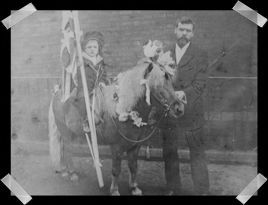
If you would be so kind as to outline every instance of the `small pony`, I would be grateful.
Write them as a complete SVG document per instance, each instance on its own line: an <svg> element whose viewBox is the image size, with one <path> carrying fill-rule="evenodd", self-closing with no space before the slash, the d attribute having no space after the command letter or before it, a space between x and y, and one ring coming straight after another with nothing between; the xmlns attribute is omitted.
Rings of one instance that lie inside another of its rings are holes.
<svg viewBox="0 0 268 205"><path fill-rule="evenodd" d="M104 87L100 87L96 88L95 107L95 114L101 118L103 122L96 124L97 132L97 137L110 146L112 155L112 182L110 188L110 195L119 195L118 179L121 171L121 163L124 152L127 154L128 164L130 174L129 183L131 194L141 196L142 192L138 185L136 178L138 169L138 162L137 164L138 154L142 143L151 138L163 119L168 116L171 118L177 119L184 114L184 109L183 104L177 97L173 88L171 76L169 72L159 63L152 61L147 61L137 65L131 69L122 73L119 77L118 82ZM57 135L49 135L50 139L50 151L53 160L57 159L65 169L72 169L72 159L67 149L63 148L71 144L71 137L73 134L77 136L83 136L82 121L76 108L71 102L67 101L63 105L60 99L60 89L53 96L51 103L50 110L54 115L49 117L50 133L57 133ZM123 122L118 119L116 110L118 102L115 96L119 96L124 101L125 105L135 113L136 117L146 124L142 126L138 126L133 123L133 118L129 118ZM153 108L156 114L154 117L156 122L153 126L149 125L148 121ZM149 95L150 101L148 101L148 89L150 90ZM62 156L67 158L61 160Z"/></svg>

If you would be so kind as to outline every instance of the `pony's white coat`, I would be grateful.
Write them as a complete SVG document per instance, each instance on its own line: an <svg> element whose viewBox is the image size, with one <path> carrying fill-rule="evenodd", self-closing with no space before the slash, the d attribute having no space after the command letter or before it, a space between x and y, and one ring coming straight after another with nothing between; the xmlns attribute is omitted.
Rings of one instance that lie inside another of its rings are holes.
<svg viewBox="0 0 268 205"><path fill-rule="evenodd" d="M95 106L96 104L95 111L97 113L104 111L108 112L111 116L115 117L117 112L128 112L132 111L132 108L137 104L138 100L146 95L146 88L145 84L141 84L142 81L144 81L144 76L145 72L149 65L148 63L141 63L129 70L119 74L117 77L118 82L117 85L111 85L104 88L102 93L98 91L96 92L97 96ZM158 66L154 64L154 66L152 70L149 74L146 80L147 85L147 89L156 89L159 87L163 87L165 78L164 77L164 73ZM115 92L119 98L118 102L115 101L114 96ZM146 101L149 99L145 99Z"/></svg>
<svg viewBox="0 0 268 205"><path fill-rule="evenodd" d="M163 86L164 82L164 73L165 72L161 71L155 64L152 70L148 75L148 79L144 79L144 76L145 72L149 65L148 63L144 63L138 65L122 74L120 76L118 79L118 93L119 101L116 108L117 113L128 112L130 112L132 109L136 104L140 98L145 96L147 92L146 100L148 104L149 102L150 104L150 99L148 99L148 93L150 93L150 90L158 87L159 86ZM145 84L141 82L144 82L147 81Z"/></svg>

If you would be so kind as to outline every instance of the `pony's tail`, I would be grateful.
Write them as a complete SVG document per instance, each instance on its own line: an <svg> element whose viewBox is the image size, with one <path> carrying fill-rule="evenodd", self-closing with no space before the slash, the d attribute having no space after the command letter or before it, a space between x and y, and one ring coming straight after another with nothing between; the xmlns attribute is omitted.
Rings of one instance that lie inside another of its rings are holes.
<svg viewBox="0 0 268 205"><path fill-rule="evenodd" d="M50 103L48 117L48 126L49 144L49 148L50 158L55 171L61 171L61 166L62 150L62 146L61 137L60 133L56 124L53 108L53 101L55 96L53 94L53 96Z"/></svg>

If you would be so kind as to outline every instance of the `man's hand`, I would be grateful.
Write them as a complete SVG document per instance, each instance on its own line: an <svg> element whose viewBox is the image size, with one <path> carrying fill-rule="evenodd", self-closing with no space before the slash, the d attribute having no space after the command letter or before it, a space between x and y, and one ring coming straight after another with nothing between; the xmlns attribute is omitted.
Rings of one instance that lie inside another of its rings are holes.
<svg viewBox="0 0 268 205"><path fill-rule="evenodd" d="M183 102L184 104L188 104L187 103L186 95L184 91L175 91L175 93L179 100Z"/></svg>

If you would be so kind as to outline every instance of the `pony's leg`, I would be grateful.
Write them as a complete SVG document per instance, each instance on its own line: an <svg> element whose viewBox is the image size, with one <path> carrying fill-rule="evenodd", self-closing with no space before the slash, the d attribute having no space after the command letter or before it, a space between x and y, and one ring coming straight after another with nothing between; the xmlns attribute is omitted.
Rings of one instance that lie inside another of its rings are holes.
<svg viewBox="0 0 268 205"><path fill-rule="evenodd" d="M122 154L117 146L113 146L111 147L112 153L112 181L110 189L110 194L114 196L119 195L120 195L118 186L118 182L119 176L121 172L121 166Z"/></svg>
<svg viewBox="0 0 268 205"><path fill-rule="evenodd" d="M62 163L65 168L66 169L62 172L62 176L65 177L70 177L70 180L75 181L79 179L78 175L75 172L75 168L73 162L71 148L71 143L69 139L63 139L62 148Z"/></svg>
<svg viewBox="0 0 268 205"><path fill-rule="evenodd" d="M136 179L137 175L138 166L138 162L137 157L138 159L138 154L140 147L141 146L139 146L132 149L127 152L128 161L129 173L129 185L131 192L132 195L142 195L142 193L141 189L138 188L138 184Z"/></svg>

